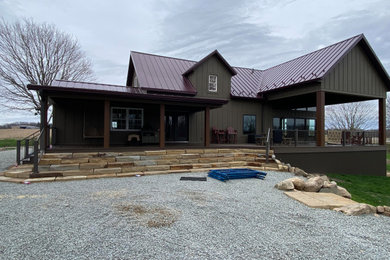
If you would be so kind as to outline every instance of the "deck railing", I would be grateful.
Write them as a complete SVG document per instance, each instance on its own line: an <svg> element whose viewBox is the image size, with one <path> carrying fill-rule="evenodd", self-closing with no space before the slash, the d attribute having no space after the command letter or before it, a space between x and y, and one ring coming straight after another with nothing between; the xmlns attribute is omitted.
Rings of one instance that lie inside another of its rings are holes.
<svg viewBox="0 0 390 260"><path fill-rule="evenodd" d="M325 133L325 143L328 145L355 146L356 145L379 145L379 136L378 131L372 130L368 131L338 130L326 130ZM273 145L301 146L315 146L316 142L316 135L315 131L307 130L297 130L272 130L272 141Z"/></svg>

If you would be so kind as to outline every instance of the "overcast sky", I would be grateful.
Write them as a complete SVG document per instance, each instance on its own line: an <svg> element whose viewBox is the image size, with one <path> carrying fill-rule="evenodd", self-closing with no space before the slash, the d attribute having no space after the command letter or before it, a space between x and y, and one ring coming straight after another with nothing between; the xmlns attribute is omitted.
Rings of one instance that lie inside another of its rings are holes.
<svg viewBox="0 0 390 260"><path fill-rule="evenodd" d="M94 1L84 0L0 0L0 15L9 23L25 17L32 18L37 22L53 23L60 29L75 36L93 63L97 82L125 85L127 68L131 50L194 60L198 60L217 48L231 65L251 68L264 69L358 34L363 32L388 72L390 71L390 1L358 0L353 1L333 0L320 1L306 0L256 0L228 0L224 1L202 0L166 0L162 1L152 0L131 1L117 0ZM2 113L0 124L17 121L39 121L27 113Z"/></svg>

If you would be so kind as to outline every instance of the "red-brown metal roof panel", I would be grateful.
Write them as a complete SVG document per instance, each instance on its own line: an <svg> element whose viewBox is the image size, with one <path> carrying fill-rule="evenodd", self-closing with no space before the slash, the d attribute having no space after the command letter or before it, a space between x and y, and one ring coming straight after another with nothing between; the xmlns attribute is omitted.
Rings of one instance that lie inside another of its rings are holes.
<svg viewBox="0 0 390 260"><path fill-rule="evenodd" d="M182 74L196 63L192 61L168 57L136 52L131 53L137 77L141 88L148 89L155 91L166 92L172 92L192 94L196 94L196 90L188 80L183 80Z"/></svg>
<svg viewBox="0 0 390 260"><path fill-rule="evenodd" d="M304 82L322 78L338 61L342 59L347 52L352 48L362 39L363 35L358 35L353 37L332 45L289 61L263 71L264 72L263 79L259 87L259 93L264 92Z"/></svg>

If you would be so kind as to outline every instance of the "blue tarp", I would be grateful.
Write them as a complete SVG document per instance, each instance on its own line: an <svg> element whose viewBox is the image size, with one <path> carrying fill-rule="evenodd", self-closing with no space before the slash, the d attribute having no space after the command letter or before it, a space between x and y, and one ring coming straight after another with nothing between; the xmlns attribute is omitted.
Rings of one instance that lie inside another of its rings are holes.
<svg viewBox="0 0 390 260"><path fill-rule="evenodd" d="M216 179L221 181L225 181L231 179L254 178L263 179L264 179L267 174L267 173L255 170L243 168L241 169L222 169L210 170L208 174L208 176Z"/></svg>

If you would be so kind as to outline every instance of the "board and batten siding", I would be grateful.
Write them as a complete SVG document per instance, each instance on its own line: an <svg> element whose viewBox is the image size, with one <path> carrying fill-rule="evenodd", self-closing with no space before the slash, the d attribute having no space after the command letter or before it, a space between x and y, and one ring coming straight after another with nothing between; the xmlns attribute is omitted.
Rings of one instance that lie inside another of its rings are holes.
<svg viewBox="0 0 390 260"><path fill-rule="evenodd" d="M219 98L226 99L230 99L231 85L231 74L219 59L214 56L212 56L198 67L196 68L194 72L189 75L189 79L197 91L197 97ZM212 92L208 91L208 85L209 75L217 75L217 92Z"/></svg>
<svg viewBox="0 0 390 260"><path fill-rule="evenodd" d="M385 98L387 89L383 80L360 45L356 45L331 71L322 81L322 89L326 91L343 94L354 95L362 95L374 98Z"/></svg>
<svg viewBox="0 0 390 260"><path fill-rule="evenodd" d="M256 134L262 134L262 106L259 101L241 100L230 100L229 103L219 108L210 110L210 135L213 127L220 129L226 129L230 126L238 131L237 142L240 143L247 143L247 134L243 135L243 115L256 115ZM204 140L204 111L190 114L189 119L189 142L194 143L201 144Z"/></svg>

